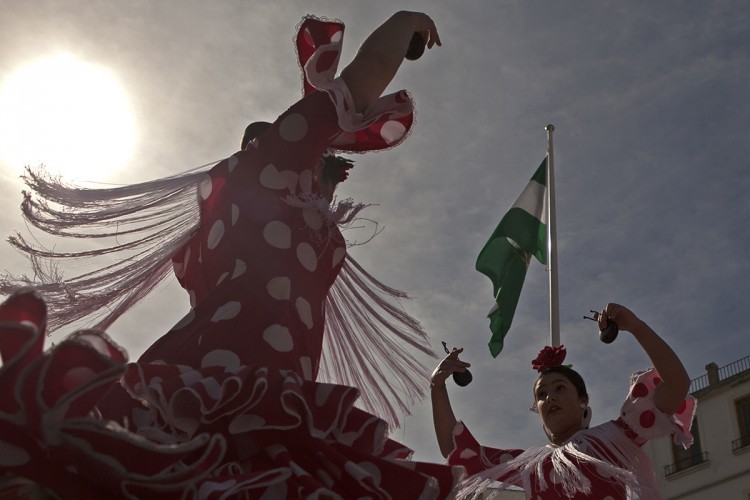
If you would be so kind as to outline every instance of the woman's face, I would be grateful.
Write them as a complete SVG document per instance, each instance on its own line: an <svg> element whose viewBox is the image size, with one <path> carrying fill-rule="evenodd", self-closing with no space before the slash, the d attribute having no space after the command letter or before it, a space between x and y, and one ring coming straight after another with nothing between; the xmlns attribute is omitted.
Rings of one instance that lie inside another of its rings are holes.
<svg viewBox="0 0 750 500"><path fill-rule="evenodd" d="M551 372L541 376L535 385L535 397L536 405L544 426L554 435L562 435L578 431L581 427L582 415L587 402L579 396L575 387L568 378L559 373Z"/></svg>

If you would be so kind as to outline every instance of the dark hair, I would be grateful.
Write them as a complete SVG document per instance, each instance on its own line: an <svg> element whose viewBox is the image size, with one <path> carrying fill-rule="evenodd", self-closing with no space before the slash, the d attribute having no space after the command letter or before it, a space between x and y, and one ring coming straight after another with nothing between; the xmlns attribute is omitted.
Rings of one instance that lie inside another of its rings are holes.
<svg viewBox="0 0 750 500"><path fill-rule="evenodd" d="M247 126L241 141L241 150L244 151L247 145L250 141L266 132L271 125L272 124L268 122L261 121L257 122L254 122Z"/></svg>
<svg viewBox="0 0 750 500"><path fill-rule="evenodd" d="M321 173L323 180L333 184L334 186L341 182L345 181L348 177L350 168L353 168L354 162L347 158L331 155L323 155L324 164Z"/></svg>
<svg viewBox="0 0 750 500"><path fill-rule="evenodd" d="M548 368L540 372L534 384L534 388L541 377L547 374L554 373L559 373L568 379L576 389L578 397L584 398L588 401L589 398L584 380L580 374L571 368L565 365L557 365ZM536 411L536 394L534 394L534 403L532 406L532 411Z"/></svg>

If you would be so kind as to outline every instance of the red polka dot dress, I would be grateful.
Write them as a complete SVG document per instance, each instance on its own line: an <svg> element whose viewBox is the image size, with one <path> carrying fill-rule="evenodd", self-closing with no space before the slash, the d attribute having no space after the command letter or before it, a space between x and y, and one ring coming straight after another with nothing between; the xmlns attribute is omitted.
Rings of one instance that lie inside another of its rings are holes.
<svg viewBox="0 0 750 500"><path fill-rule="evenodd" d="M654 389L661 381L654 369L633 374L628 396L622 407L620 417L595 427L579 431L560 447L550 445L526 450L516 449L496 449L480 445L461 421L454 430L455 447L448 458L448 464L464 466L471 477L465 485L466 492L488 487L490 482L497 481L491 488L496 490L513 486L523 488L528 499L542 500L563 498L609 500L630 499L635 492L643 499L661 499L651 461L640 448L647 440L671 435L675 443L688 446L693 442L689 431L696 405L693 396L688 396L675 415L667 415L656 408L653 401Z"/></svg>
<svg viewBox="0 0 750 500"><path fill-rule="evenodd" d="M326 200L318 196L314 186L313 169L327 148L329 137L338 132L337 117L326 94L317 91L290 108L266 134L250 144L249 148L216 165L200 184L201 208L201 227L196 235L174 260L176 275L189 294L193 308L183 320L145 352L139 362L181 364L196 367L221 366L232 368L253 363L267 363L296 372L308 380L315 380L323 337L325 297L343 263L347 247L330 213ZM290 199L313 199L305 208L290 203Z"/></svg>
<svg viewBox="0 0 750 500"><path fill-rule="evenodd" d="M0 464L21 478L31 478L65 497L136 498L439 498L452 495L462 468L404 461L411 451L388 438L385 421L354 406L360 391L351 387L316 382L323 341L326 297L344 262L347 246L337 226L339 215L317 191L313 170L328 148L350 151L381 150L401 143L413 121L412 101L405 91L381 98L364 116L354 113L346 83L335 77L343 32L342 24L306 18L300 26L296 45L305 73L305 97L285 111L264 134L252 141L247 148L216 164L199 182L200 226L184 247L173 258L174 272L189 296L191 310L173 329L154 343L136 363L124 365L125 355L105 335L94 332L69 339L48 353L41 353L45 316L44 304L32 294L22 294L3 304L0 314L6 321L0 344L4 361L2 384L6 392L22 385L27 393L45 392L44 403L24 401L22 411L10 396L3 411L30 413L28 419L0 419ZM32 488L21 479L0 493Z"/></svg>

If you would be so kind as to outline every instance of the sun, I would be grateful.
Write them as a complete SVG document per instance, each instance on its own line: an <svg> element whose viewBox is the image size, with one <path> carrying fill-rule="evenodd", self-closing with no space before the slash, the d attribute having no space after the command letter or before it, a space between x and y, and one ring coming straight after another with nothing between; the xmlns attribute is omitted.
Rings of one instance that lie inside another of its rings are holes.
<svg viewBox="0 0 750 500"><path fill-rule="evenodd" d="M88 63L67 53L32 61L19 68L0 84L0 154L6 164L20 172L24 166L44 164L50 173L59 173L67 180L104 180L128 163L136 143L135 117L127 94L114 75L104 67Z"/></svg>

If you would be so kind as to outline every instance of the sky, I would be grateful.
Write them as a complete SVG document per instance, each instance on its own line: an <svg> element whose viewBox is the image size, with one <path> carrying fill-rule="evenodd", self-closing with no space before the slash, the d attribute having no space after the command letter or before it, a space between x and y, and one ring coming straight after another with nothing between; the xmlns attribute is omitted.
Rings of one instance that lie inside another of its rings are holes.
<svg viewBox="0 0 750 500"><path fill-rule="evenodd" d="M471 363L474 382L466 388L448 387L457 414L483 444L511 449L545 443L539 417L529 412L535 375L529 363L549 340L548 272L537 261L532 262L505 348L495 360L489 355L487 314L493 302L491 282L473 269L478 252L546 154L546 124L554 124L560 331L570 361L588 382L594 425L617 416L630 373L651 366L644 352L627 332L607 346L598 340L596 326L581 316L610 302L625 304L663 336L682 359L692 379L702 375L709 361L722 366L749 355L746 290L750 267L745 257L750 216L748 160L750 12L744 0L633 2L607 1L350 1L90 1L0 0L0 87L28 62L62 53L106 69L122 88L133 114L133 138L96 151L96 139L75 153L96 166L76 179L127 184L173 174L226 157L237 150L242 131L249 121L273 119L300 97L301 81L292 41L296 25L305 14L341 19L347 24L341 67L352 58L361 41L393 12L403 9L427 12L434 19L444 44L414 62L405 62L388 90L409 89L417 104L417 120L411 136L397 149L356 157L356 167L337 195L375 204L365 214L385 229L369 243L351 249L351 254L378 278L414 297L404 305L429 330L432 348L440 355L442 341L465 348L462 358ZM187 296L173 278L137 308L112 326L109 333L135 359L188 310ZM10 139L0 136L0 234L28 230L20 214L22 165L2 157ZM432 429L429 401L422 401L391 436L415 450L415 460L441 460ZM23 273L28 267L23 257L6 245L0 252L4 270ZM118 168L110 158L127 148L126 158ZM41 149L52 137L36 137ZM71 124L82 117L71 112Z"/></svg>

